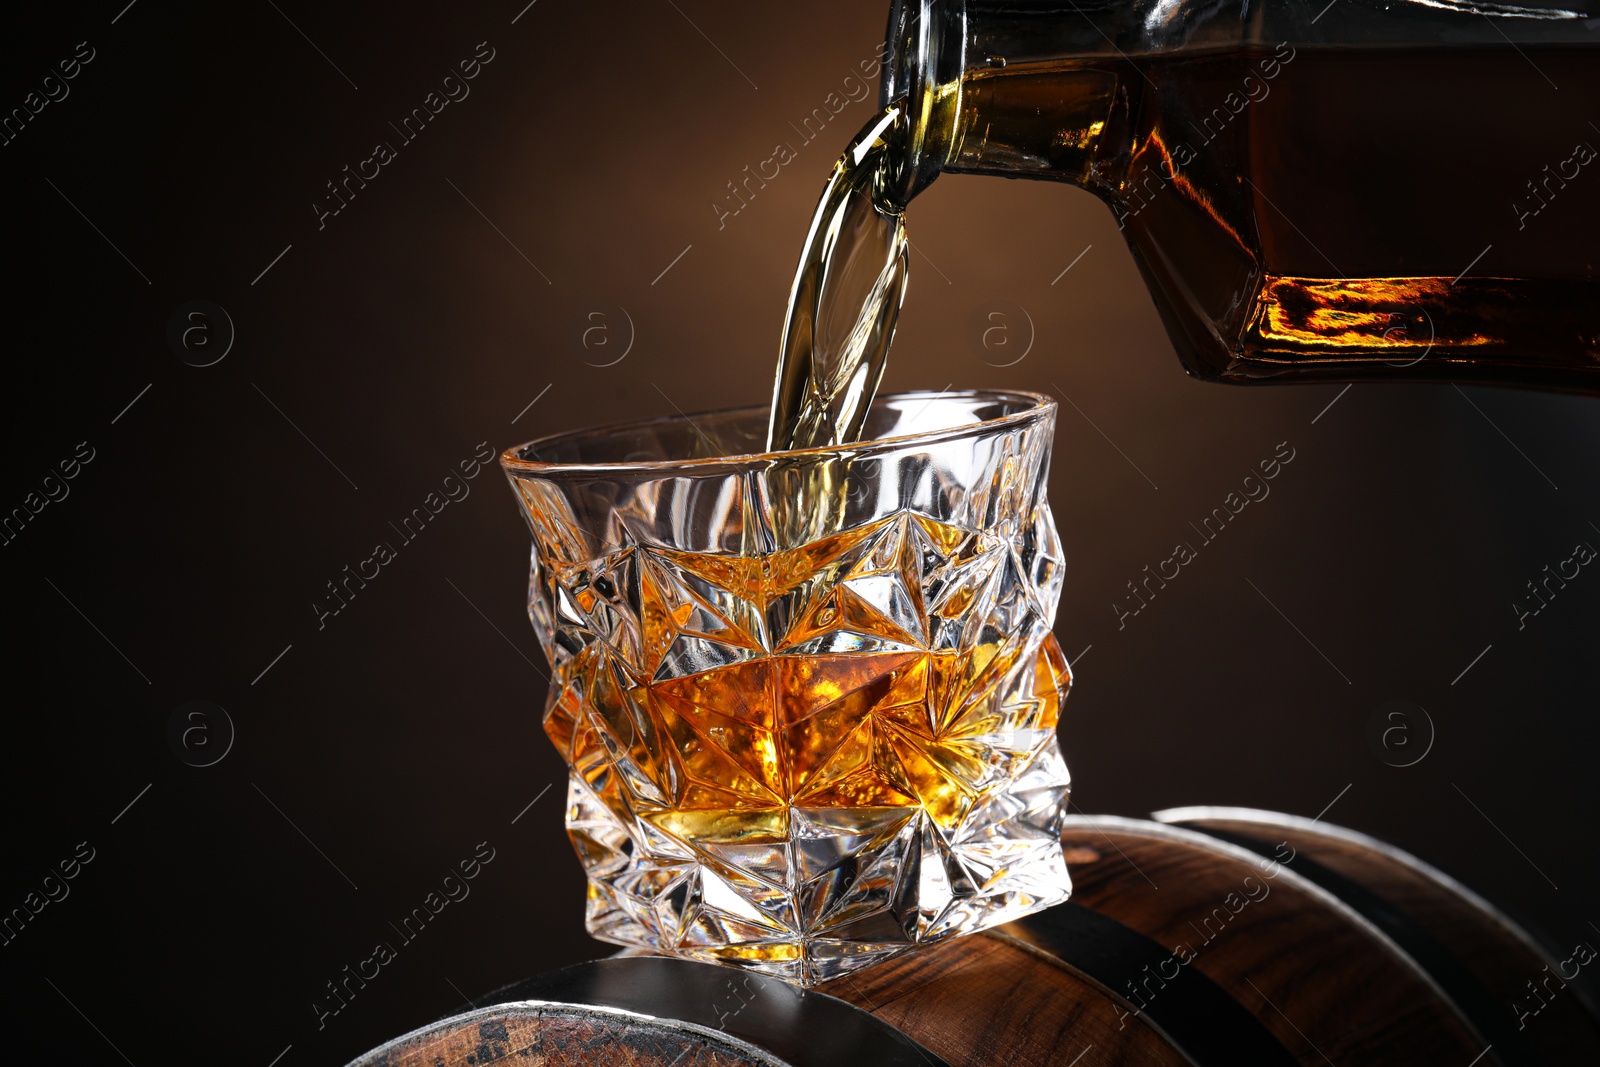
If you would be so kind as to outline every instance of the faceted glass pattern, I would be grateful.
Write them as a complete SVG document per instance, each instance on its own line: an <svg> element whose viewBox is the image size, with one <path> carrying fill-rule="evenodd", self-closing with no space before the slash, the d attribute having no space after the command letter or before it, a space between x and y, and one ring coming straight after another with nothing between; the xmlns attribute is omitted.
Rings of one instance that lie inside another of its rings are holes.
<svg viewBox="0 0 1600 1067"><path fill-rule="evenodd" d="M527 607L553 671L544 727L570 767L566 827L589 878L588 929L601 940L746 967L807 986L927 943L1001 923L1065 900L1070 888L1059 839L1070 784L1054 731L1071 675L1050 630L1059 595L1063 558L1045 494L1055 404L1033 393L968 393L885 396L875 404L867 427L874 440L847 448L747 455L766 432L764 408L677 418L548 438L507 452L502 460L535 536Z"/></svg>

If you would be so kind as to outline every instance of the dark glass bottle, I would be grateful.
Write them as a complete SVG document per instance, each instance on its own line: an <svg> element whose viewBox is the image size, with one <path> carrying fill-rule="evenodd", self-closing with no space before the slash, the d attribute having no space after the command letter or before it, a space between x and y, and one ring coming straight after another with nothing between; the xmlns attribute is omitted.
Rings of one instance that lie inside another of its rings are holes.
<svg viewBox="0 0 1600 1067"><path fill-rule="evenodd" d="M898 184L907 201L943 171L1053 180L1082 185L1110 204L1187 371L1203 379L1241 383L1393 379L1470 381L1600 393L1600 20L1532 0L1515 5L1452 0L1078 0L896 0L891 12L884 101L906 100L911 144Z"/></svg>

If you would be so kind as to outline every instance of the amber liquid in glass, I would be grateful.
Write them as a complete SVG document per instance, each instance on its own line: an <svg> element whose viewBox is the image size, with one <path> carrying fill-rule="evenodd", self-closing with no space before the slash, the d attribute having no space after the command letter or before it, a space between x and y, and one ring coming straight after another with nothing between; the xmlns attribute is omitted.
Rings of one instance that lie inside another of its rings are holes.
<svg viewBox="0 0 1600 1067"><path fill-rule="evenodd" d="M643 669L659 679L639 686L611 668L597 645L582 653L544 726L552 740L617 820L635 817L710 854L771 875L775 908L788 884L802 882L822 900L832 890L814 872L833 869L829 855L810 856L801 812L826 812L831 825L853 819L865 840L904 833L922 811L943 830L955 827L990 796L1009 787L1054 731L1070 681L1066 662L1053 636L1004 628L1005 610L988 601L988 570L961 566L993 548L968 531L916 515L881 521L766 558L673 552L673 567L726 588L786 633L782 647L744 661L686 674L656 670L671 642L699 628L722 644L760 647L750 633L764 625L759 617L723 619L673 595L646 570L638 572ZM728 953L746 956L795 952L793 944L734 945ZM958 576L929 588L926 576L936 566ZM796 929L806 926L805 916L773 916ZM836 847L837 837L817 837L816 849ZM856 878L854 868L838 870L837 878ZM878 545L863 556L859 548L874 538Z"/></svg>
<svg viewBox="0 0 1600 1067"><path fill-rule="evenodd" d="M1600 390L1600 69L1591 50L1535 47L1487 49L1298 49L1286 45L1245 53L1009 67L967 74L950 170L1058 179L1084 185L1110 202L1188 368L1199 376L1241 381L1351 377L1438 377Z"/></svg>

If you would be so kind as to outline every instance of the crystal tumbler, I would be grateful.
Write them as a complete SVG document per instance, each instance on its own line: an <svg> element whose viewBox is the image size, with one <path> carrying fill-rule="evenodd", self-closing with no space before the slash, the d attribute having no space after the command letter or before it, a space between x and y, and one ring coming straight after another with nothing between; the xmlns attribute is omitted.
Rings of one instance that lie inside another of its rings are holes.
<svg viewBox="0 0 1600 1067"><path fill-rule="evenodd" d="M543 725L569 767L566 828L588 876L587 929L602 940L747 968L807 987L930 942L1008 921L1066 899L1070 886L1059 838L1070 783L1054 731L1071 674L1051 631L1062 579L1062 552L1045 494L1056 404L1038 393L981 391L887 395L873 404L862 443L765 454L766 408L667 418L557 435L508 450L501 458L534 537L527 609L553 671Z"/></svg>

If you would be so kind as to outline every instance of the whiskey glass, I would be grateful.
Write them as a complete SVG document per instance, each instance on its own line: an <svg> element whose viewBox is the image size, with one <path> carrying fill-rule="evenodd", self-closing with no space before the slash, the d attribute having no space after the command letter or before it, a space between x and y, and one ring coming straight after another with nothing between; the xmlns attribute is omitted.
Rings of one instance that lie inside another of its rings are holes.
<svg viewBox="0 0 1600 1067"><path fill-rule="evenodd" d="M506 451L501 460L533 535L527 610L553 671L543 726L570 768L565 825L588 877L587 927L603 941L746 968L807 987L917 947L1012 920L1063 901L1071 890L1059 838L1070 786L1055 730L1071 673L1052 632L1064 559L1045 493L1056 404L1020 390L891 394L873 404L862 443L764 454L765 407L665 418L550 436Z"/></svg>

